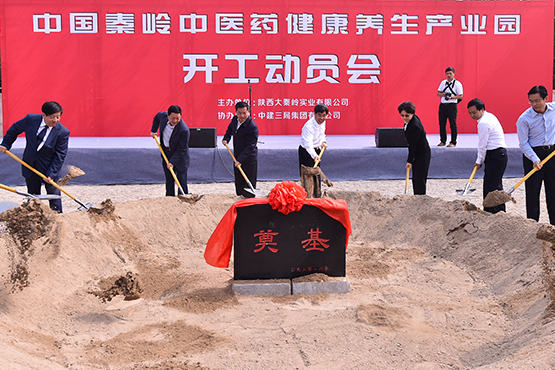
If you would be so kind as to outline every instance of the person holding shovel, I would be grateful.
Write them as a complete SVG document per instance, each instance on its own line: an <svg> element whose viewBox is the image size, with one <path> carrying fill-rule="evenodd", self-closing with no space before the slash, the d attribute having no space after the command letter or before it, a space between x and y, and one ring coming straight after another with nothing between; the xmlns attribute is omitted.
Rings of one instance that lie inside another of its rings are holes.
<svg viewBox="0 0 555 370"><path fill-rule="evenodd" d="M398 112L405 123L404 128L404 133L408 143L409 150L406 167L408 169L412 169L412 178L414 193L416 195L425 195L428 171L431 158L431 152L424 128L419 118L415 113L415 105L409 101L405 101L398 106Z"/></svg>
<svg viewBox="0 0 555 370"><path fill-rule="evenodd" d="M317 104L314 108L314 116L305 123L302 129L300 144L298 149L299 163L299 168L301 175L301 179L303 178L302 165L311 168L315 166L320 166L321 157L320 153L327 148L326 137L325 133L326 127L326 120L329 110L327 106L323 104ZM307 193L320 194L319 190L321 186L321 180L320 175L313 175L313 181L315 192L310 192L308 188Z"/></svg>
<svg viewBox="0 0 555 370"><path fill-rule="evenodd" d="M183 112L180 107L176 105L171 105L166 112L160 112L155 115L151 130L151 136L155 137L159 128L160 132L160 146L169 163L168 164L162 155L162 162L166 183L166 196L175 196L175 181L169 168L172 168L185 194L188 194L187 179L187 172L190 160L189 153L189 143L190 133L189 129L181 117ZM178 189L178 194L183 195L181 189Z"/></svg>
<svg viewBox="0 0 555 370"><path fill-rule="evenodd" d="M48 182L58 180L62 166L67 154L70 131L60 123L63 110L59 102L49 101L42 105L42 114L30 114L13 124L6 133L0 146L0 154L10 150L18 135L25 132L26 144L23 155L23 161L42 173L47 177L43 179L35 173L26 167L22 165L22 174L25 180L29 194L36 195L41 194L41 184L45 184L47 194L61 195L60 190ZM52 210L62 213L62 199L50 199L49 203Z"/></svg>
<svg viewBox="0 0 555 370"><path fill-rule="evenodd" d="M495 115L485 111L485 105L481 100L476 98L470 101L467 105L468 113L473 120L477 121L478 139L478 152L475 167L480 168L484 164L483 195L484 200L489 192L497 190L503 190L502 180L507 164L508 160L503 128ZM492 213L496 213L502 211L506 211L505 203L492 207L484 207L484 211Z"/></svg>
<svg viewBox="0 0 555 370"><path fill-rule="evenodd" d="M538 85L531 88L528 93L528 99L531 107L521 114L516 123L520 149L523 153L523 163L525 174L534 168L538 169L525 183L527 217L539 221L540 211L540 196L542 181L545 186L546 201L550 224L555 225L555 160L548 161L542 166L541 161L549 155L555 148L555 102L547 103L548 95L547 89L542 85Z"/></svg>
<svg viewBox="0 0 555 370"><path fill-rule="evenodd" d="M247 190L250 186L241 173L241 168L249 180L253 188L256 188L257 172L258 146L257 148L259 132L257 126L250 116L250 112L248 104L243 101L235 103L236 114L232 119L223 138L222 143L227 146L233 135L234 156L236 159L234 172L236 195L248 198L255 197L255 194Z"/></svg>

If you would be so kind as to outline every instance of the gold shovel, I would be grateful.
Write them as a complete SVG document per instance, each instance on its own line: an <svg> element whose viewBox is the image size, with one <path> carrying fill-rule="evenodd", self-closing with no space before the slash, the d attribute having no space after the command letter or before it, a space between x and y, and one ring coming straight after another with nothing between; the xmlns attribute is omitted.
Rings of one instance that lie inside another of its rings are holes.
<svg viewBox="0 0 555 370"><path fill-rule="evenodd" d="M82 206L78 209L83 209L87 210L94 205L90 203L86 204L82 202L69 193L55 182L52 180L47 181L47 182L58 189L64 193L77 203ZM32 171L44 180L48 178L46 176L16 156L7 149L5 153L9 155L14 159Z"/></svg>
<svg viewBox="0 0 555 370"><path fill-rule="evenodd" d="M406 174L405 189L404 194L408 194L409 188L409 180L410 168L407 167L406 170Z"/></svg>
<svg viewBox="0 0 555 370"><path fill-rule="evenodd" d="M162 148L159 140L158 139L157 135L154 135L153 137L157 144L164 159L167 165L168 163L169 165L169 161ZM185 193L181 185L178 180L173 168L168 168L174 179L177 185L179 190L185 195Z"/></svg>
<svg viewBox="0 0 555 370"><path fill-rule="evenodd" d="M463 196L469 193L471 193L475 191L477 189L469 189L469 188L474 177L478 168L479 167L475 165L470 177L466 185L465 186L464 190L456 190L457 194Z"/></svg>
<svg viewBox="0 0 555 370"><path fill-rule="evenodd" d="M496 190L489 193L487 195L483 202L483 207L493 207L507 202L513 199L510 194L513 192L538 170L535 166L531 171L530 171L516 184L508 191L506 192L500 190ZM544 159L540 162L542 166L555 155L555 149Z"/></svg>
<svg viewBox="0 0 555 370"><path fill-rule="evenodd" d="M249 189L245 188L244 190L250 193L255 196L256 196L256 192L250 181L246 175L241 167L241 165L237 165L239 166L236 166L242 175L249 186ZM237 161L235 157L232 152L227 143L223 145L225 145L232 158L233 158L234 164L237 164Z"/></svg>
<svg viewBox="0 0 555 370"><path fill-rule="evenodd" d="M26 197L29 199L39 199L43 200L60 199L61 197L62 196L54 194L40 195L34 195L21 191L18 190L12 187L1 184L0 185L0 189L3 189Z"/></svg>
<svg viewBox="0 0 555 370"><path fill-rule="evenodd" d="M317 166L321 160L321 158L326 148L324 146L321 151L317 158L316 157L315 163L313 167L313 168L317 167Z"/></svg>

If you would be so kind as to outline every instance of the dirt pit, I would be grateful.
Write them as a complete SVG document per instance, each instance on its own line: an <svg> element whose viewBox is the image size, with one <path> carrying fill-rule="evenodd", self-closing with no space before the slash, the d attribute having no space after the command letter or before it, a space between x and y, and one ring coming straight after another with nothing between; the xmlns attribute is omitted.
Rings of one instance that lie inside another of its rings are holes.
<svg viewBox="0 0 555 370"><path fill-rule="evenodd" d="M233 265L224 269L207 266L203 257L206 242L222 216L238 197L211 193L191 202L169 197L119 203L105 202L95 211L52 214L46 206L21 207L2 215L0 234L0 315L0 356L3 368L12 369L469 369L555 369L553 302L555 298L555 232L552 227L507 214L490 215L463 201L448 202L426 196L401 196L386 198L377 193L327 191L329 196L348 201L353 231L347 253L347 277L351 284L351 293L265 297L232 295ZM18 285L11 279L15 257L25 258L26 284Z"/></svg>

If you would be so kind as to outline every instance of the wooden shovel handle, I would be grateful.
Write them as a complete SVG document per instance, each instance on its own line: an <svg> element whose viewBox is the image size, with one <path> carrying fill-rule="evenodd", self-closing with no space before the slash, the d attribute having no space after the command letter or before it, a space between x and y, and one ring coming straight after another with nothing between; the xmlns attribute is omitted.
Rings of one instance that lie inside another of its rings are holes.
<svg viewBox="0 0 555 370"><path fill-rule="evenodd" d="M537 168L535 167L530 171L529 171L527 175L522 178L511 190L511 192L515 190L517 188L536 172L537 172ZM545 158L539 163L542 165L542 166L555 155L555 150L554 150Z"/></svg>
<svg viewBox="0 0 555 370"><path fill-rule="evenodd" d="M410 172L410 168L407 167L406 169L406 173L405 190L405 194L408 194L409 184L409 178Z"/></svg>
<svg viewBox="0 0 555 370"><path fill-rule="evenodd" d="M236 166L240 172L251 189L252 190L254 190L250 181L246 175L241 167L241 165L237 165L239 166ZM233 159L234 163L235 164L237 164L238 163L230 148L226 142L225 144L224 144Z"/></svg>
<svg viewBox="0 0 555 370"><path fill-rule="evenodd" d="M317 157L315 161L315 163L313 167L313 168L317 167L317 166L321 160L321 158L326 148L327 147L323 147L320 153Z"/></svg>
<svg viewBox="0 0 555 370"><path fill-rule="evenodd" d="M237 164L237 161L230 148L228 144L226 143L224 144L232 158L235 164L236 162Z"/></svg>
<svg viewBox="0 0 555 370"><path fill-rule="evenodd" d="M153 137L157 144L164 159L167 165L168 163L169 165L169 161L162 148L159 140L156 134ZM168 168L177 185L180 190L184 193L184 192L181 186L173 169L174 168Z"/></svg>
<svg viewBox="0 0 555 370"><path fill-rule="evenodd" d="M478 167L479 166L475 165L470 177L468 181L469 186L473 180L474 177L477 171Z"/></svg>
<svg viewBox="0 0 555 370"><path fill-rule="evenodd" d="M48 178L46 176L25 162L16 156L8 150L7 149L5 153L9 155L14 159L32 171L44 180ZM52 185L64 193L72 199L72 200L77 201L75 197L69 193L55 182L51 180L47 182ZM82 202L77 202L80 203Z"/></svg>
<svg viewBox="0 0 555 370"><path fill-rule="evenodd" d="M17 190L15 188L11 187L1 184L0 183L0 188L2 189L16 193L17 193Z"/></svg>

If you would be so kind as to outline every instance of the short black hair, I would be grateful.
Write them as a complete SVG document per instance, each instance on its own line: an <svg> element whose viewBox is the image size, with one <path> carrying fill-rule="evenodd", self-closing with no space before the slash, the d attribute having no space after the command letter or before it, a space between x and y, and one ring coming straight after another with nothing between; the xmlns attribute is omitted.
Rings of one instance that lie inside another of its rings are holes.
<svg viewBox="0 0 555 370"><path fill-rule="evenodd" d="M478 111L485 110L485 106L484 102L477 98L475 98L468 102L467 106L467 110L468 109L473 106L475 106Z"/></svg>
<svg viewBox="0 0 555 370"><path fill-rule="evenodd" d="M546 87L542 85L536 85L529 90L528 95L529 96L535 94L540 94L541 98L544 99L548 96L548 93Z"/></svg>
<svg viewBox="0 0 555 370"><path fill-rule="evenodd" d="M402 102L398 107L398 111L400 114L403 110L404 111L411 114L415 114L415 109L416 111L415 105L410 101L404 101L406 102Z"/></svg>
<svg viewBox="0 0 555 370"><path fill-rule="evenodd" d="M447 69L446 67L445 73L446 73L450 71L454 73L455 73L455 69L452 67L448 67Z"/></svg>
<svg viewBox="0 0 555 370"><path fill-rule="evenodd" d="M42 112L47 116L48 116L52 114L58 113L58 112L62 114L63 110L60 104L54 101L46 101L42 106Z"/></svg>
<svg viewBox="0 0 555 370"><path fill-rule="evenodd" d="M326 116L329 112L329 111L328 107L324 104L317 104L314 108L314 112L317 113L326 113Z"/></svg>
<svg viewBox="0 0 555 370"><path fill-rule="evenodd" d="M171 105L168 109L167 114L170 115L173 113L182 114L182 109L177 105Z"/></svg>
<svg viewBox="0 0 555 370"><path fill-rule="evenodd" d="M250 110L249 107L248 103L247 103L243 101L240 101L235 104L235 110L237 111L239 109L244 108L248 108L246 109Z"/></svg>

